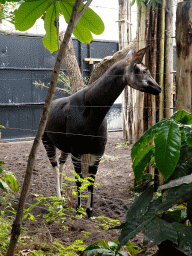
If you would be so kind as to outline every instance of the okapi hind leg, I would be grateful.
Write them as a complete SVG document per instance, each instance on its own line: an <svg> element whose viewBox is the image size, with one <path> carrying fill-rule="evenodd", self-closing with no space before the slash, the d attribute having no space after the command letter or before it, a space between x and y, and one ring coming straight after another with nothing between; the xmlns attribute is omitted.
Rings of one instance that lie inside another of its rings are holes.
<svg viewBox="0 0 192 256"><path fill-rule="evenodd" d="M74 167L75 171L80 177L81 178L82 178L81 167L81 159L80 155L78 156L76 156L72 155L71 158L72 156L72 160ZM78 197L77 202L77 206L76 208L77 214L81 214L78 211L81 206L81 193L80 188L82 183L80 182L82 181L77 180L76 182Z"/></svg>
<svg viewBox="0 0 192 256"><path fill-rule="evenodd" d="M68 156L68 154L62 151L61 150L61 154L59 158L59 175L60 189L62 189L63 175L62 175L65 163ZM62 191L61 192L62 194Z"/></svg>
<svg viewBox="0 0 192 256"><path fill-rule="evenodd" d="M56 148L55 146L49 138L45 132L42 138L42 141L47 153L47 155L49 159L52 166L53 172L55 178L56 184L56 190L57 196L61 198L60 183L59 170L57 161L56 156Z"/></svg>

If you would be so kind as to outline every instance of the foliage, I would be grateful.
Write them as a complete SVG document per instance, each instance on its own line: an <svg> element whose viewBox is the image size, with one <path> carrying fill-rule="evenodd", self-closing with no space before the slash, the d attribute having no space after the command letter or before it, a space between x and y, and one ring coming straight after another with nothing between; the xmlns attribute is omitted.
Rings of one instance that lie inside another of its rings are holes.
<svg viewBox="0 0 192 256"><path fill-rule="evenodd" d="M1 256L5 255L7 248L9 244L9 240L10 240L9 238L10 232L12 221L10 219L3 217L5 216L0 216L0 256Z"/></svg>
<svg viewBox="0 0 192 256"><path fill-rule="evenodd" d="M100 255L116 255L116 251L118 246L118 242L115 240L116 241L99 240L86 248L81 255L81 256L85 256L85 255L89 256ZM137 254L140 249L141 248L137 247L133 244L131 242L127 242L123 248L123 251L118 251L117 255L126 256L130 255L130 254L134 256L134 255L138 255ZM126 249L129 253L129 254L125 251Z"/></svg>
<svg viewBox="0 0 192 256"><path fill-rule="evenodd" d="M132 0L131 5L132 7L135 3L136 1L138 8L141 8L141 3L144 3L147 7L148 5L150 10L151 8L155 9L157 5L162 3L162 0Z"/></svg>
<svg viewBox="0 0 192 256"><path fill-rule="evenodd" d="M169 119L164 119L160 121L145 132L136 142L133 146L131 154L132 159L133 163L133 169L135 176L135 180L138 182L145 177L144 172L149 162L151 162L153 166L157 168L165 180L179 178L191 173L190 169L192 165L192 130L191 126L192 122L192 114L191 114L183 110L177 112ZM150 145L150 144L154 138L154 145Z"/></svg>
<svg viewBox="0 0 192 256"><path fill-rule="evenodd" d="M132 205L127 212L126 217L126 221L119 226L113 228L117 229L121 229L121 234L119 237L119 243L117 251L123 246L138 233L142 230L144 233L144 246L153 246L159 244L163 241L167 240L171 241L177 245L177 247L184 251L187 255L192 255L192 231L191 227L186 225L186 217L183 213L183 207L179 207L175 205L181 204L191 199L192 185L192 178L189 183L188 179L192 177L186 176L175 181L170 184L166 184L168 189L166 194L164 194L153 200L153 193L154 189L153 186L148 187L135 201Z"/></svg>
<svg viewBox="0 0 192 256"><path fill-rule="evenodd" d="M14 19L14 14L16 7L17 9L17 3L15 3L20 1L14 1L16 2L11 1L9 2L7 1L6 3L2 3L2 5L0 2L0 22L4 19L5 20L9 22L13 23ZM2 2L4 1L0 1L1 2Z"/></svg>
<svg viewBox="0 0 192 256"><path fill-rule="evenodd" d="M104 154L101 159L101 162L108 161L113 161L118 160L118 156L112 156L105 154Z"/></svg>
<svg viewBox="0 0 192 256"><path fill-rule="evenodd" d="M70 95L72 94L72 90L70 89L72 89L70 83L69 78L62 70L59 74L58 80L58 84L62 85L63 88L56 87L56 91L66 93ZM40 87L41 89L46 88L48 89L50 84L46 85L42 82L40 81L36 81L32 83L38 88ZM88 78L84 77L83 79L84 81L84 85L85 87L88 83Z"/></svg>
<svg viewBox="0 0 192 256"><path fill-rule="evenodd" d="M2 175L3 169L0 167L0 188L7 192L11 189L12 191L17 192L19 191L19 183L15 176L13 172L9 171L10 172L5 172L3 176ZM0 161L0 166L4 165L5 165L5 162L1 160ZM0 125L0 129L5 128L4 126Z"/></svg>
<svg viewBox="0 0 192 256"><path fill-rule="evenodd" d="M128 141L121 143L117 143L116 148L127 147L129 146L129 142Z"/></svg>
<svg viewBox="0 0 192 256"><path fill-rule="evenodd" d="M66 22L69 23L70 18L75 0L34 0L36 1L28 0L24 0L18 9L15 13L15 28L21 31L25 31L31 28L35 23L38 18L42 17L44 21L44 27L46 31L43 41L44 46L51 52L58 51L58 42L57 38L58 34L58 25L59 15L63 16ZM104 29L104 25L101 19L91 8L87 8L87 9L77 24L73 32L74 36L80 41L88 44L92 42L93 38L92 33L97 35L103 33ZM83 2L80 7L80 11L84 8L85 4ZM4 4L6 0L1 0L0 2ZM15 0L9 2L20 2Z"/></svg>
<svg viewBox="0 0 192 256"><path fill-rule="evenodd" d="M19 185L18 181L13 172L10 171L3 174L5 175L1 176L0 177L0 188L7 192L11 189L12 190L15 192L18 192L19 190ZM5 164L5 162L1 160L0 161L0 166ZM4 171L2 170L4 169L0 168L0 174Z"/></svg>

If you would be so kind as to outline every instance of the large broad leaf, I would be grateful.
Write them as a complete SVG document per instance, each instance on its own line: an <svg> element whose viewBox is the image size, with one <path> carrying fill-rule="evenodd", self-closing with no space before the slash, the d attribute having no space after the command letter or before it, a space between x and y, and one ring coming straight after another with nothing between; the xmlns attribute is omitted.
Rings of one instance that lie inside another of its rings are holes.
<svg viewBox="0 0 192 256"><path fill-rule="evenodd" d="M178 187L176 183L176 187L170 188L168 191L168 193L162 202L158 207L157 205L156 211L160 213L167 210L172 206L176 204L180 204L189 201L187 200L191 200L192 190L192 183L188 184L183 184L179 186ZM185 178L183 178L181 178L177 180L179 181L178 182L182 181L180 180ZM177 182L176 180L175 182Z"/></svg>
<svg viewBox="0 0 192 256"><path fill-rule="evenodd" d="M12 172L8 172L4 174L4 177L3 177L5 181L8 185L14 192L18 192L19 190L18 180L17 180L15 176Z"/></svg>
<svg viewBox="0 0 192 256"><path fill-rule="evenodd" d="M131 151L131 155L132 161L140 154L141 150L149 144L154 137L157 131L163 122L164 123L168 121L165 119L163 119L156 124L151 127L136 141L133 146Z"/></svg>
<svg viewBox="0 0 192 256"><path fill-rule="evenodd" d="M192 158L192 146L187 145L189 144L183 143L182 143L180 151L180 157L178 163L178 164L182 164L186 162L188 160Z"/></svg>
<svg viewBox="0 0 192 256"><path fill-rule="evenodd" d="M127 222L127 224L122 230L120 235L118 239L119 240L119 244L117 250L117 251L123 246L131 239L136 236L136 234L143 230L147 229L146 228L152 220L154 218L150 217L140 216L142 217L137 217L132 219L131 222Z"/></svg>
<svg viewBox="0 0 192 256"><path fill-rule="evenodd" d="M156 216L150 223L145 231L144 236L144 240L143 245L146 246L150 246L150 247L161 243L163 241L168 240L174 242L176 242L178 238L177 232L171 223L167 223L167 222L161 219Z"/></svg>
<svg viewBox="0 0 192 256"><path fill-rule="evenodd" d="M15 27L16 29L21 31L25 31L32 27L38 18L40 18L48 8L49 8L53 1L51 0L38 0L40 1L35 1L23 2L18 9L15 14Z"/></svg>
<svg viewBox="0 0 192 256"><path fill-rule="evenodd" d="M46 34L43 39L43 43L44 45L51 53L57 51L58 49L57 29L55 22L56 18L55 14L57 13L57 19L59 19L59 10L60 8L58 2L56 2L55 5L51 5L48 9L45 16L44 23L44 27L46 31Z"/></svg>
<svg viewBox="0 0 192 256"><path fill-rule="evenodd" d="M144 148L144 149L140 151L140 153L135 159L133 165L133 169L135 177L136 182L140 181L142 177L146 167L154 154L153 148L154 150L154 145L151 145Z"/></svg>
<svg viewBox="0 0 192 256"><path fill-rule="evenodd" d="M188 145L192 146L192 128L190 127L185 126L184 128L185 140Z"/></svg>
<svg viewBox="0 0 192 256"><path fill-rule="evenodd" d="M126 214L126 220L130 221L131 219L136 217L137 216L141 216L146 212L147 208L149 205L151 201L153 196L154 188L153 186L150 186L137 198L128 210Z"/></svg>
<svg viewBox="0 0 192 256"><path fill-rule="evenodd" d="M90 30L82 25L81 20L77 23L77 24L73 31L74 36L81 42L84 43L88 44L92 42L93 40L92 34L91 34ZM70 18L73 6L73 4L69 2L60 2L60 5L62 13L67 23L69 23ZM85 16L85 13L84 14Z"/></svg>
<svg viewBox="0 0 192 256"><path fill-rule="evenodd" d="M178 234L178 247L183 250L186 255L192 255L192 228L181 224L179 223L172 223L173 228L174 227Z"/></svg>
<svg viewBox="0 0 192 256"><path fill-rule="evenodd" d="M167 120L167 122L163 123L157 133L155 137L155 159L158 169L162 175L165 180L167 180L171 175L175 169L176 166L179 159L180 154L181 142L181 136L179 128L177 124L174 120Z"/></svg>
<svg viewBox="0 0 192 256"><path fill-rule="evenodd" d="M99 35L103 33L105 28L104 24L102 20L91 8L87 8L87 9L84 14L79 21L81 25L87 28L93 33L97 35ZM83 3L80 8L82 9L84 5Z"/></svg>
<svg viewBox="0 0 192 256"><path fill-rule="evenodd" d="M2 179L0 177L0 188L7 192L8 192L10 188L6 182Z"/></svg>
<svg viewBox="0 0 192 256"><path fill-rule="evenodd" d="M175 112L171 117L171 119L175 119L174 120L183 124L188 125L192 124L192 114L191 114L184 110L182 110Z"/></svg>
<svg viewBox="0 0 192 256"><path fill-rule="evenodd" d="M192 183L192 175L187 175L187 176L179 178L170 182L159 187L159 190L169 189L175 187L179 186L183 184L188 184Z"/></svg>

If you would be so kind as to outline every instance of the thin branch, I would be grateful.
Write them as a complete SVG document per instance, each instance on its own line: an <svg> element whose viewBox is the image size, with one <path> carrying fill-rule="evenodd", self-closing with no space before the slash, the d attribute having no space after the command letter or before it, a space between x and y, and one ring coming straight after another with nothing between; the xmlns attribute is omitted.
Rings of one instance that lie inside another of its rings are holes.
<svg viewBox="0 0 192 256"><path fill-rule="evenodd" d="M9 246L6 256L13 256L18 239L21 231L21 227L23 212L27 195L29 188L30 182L32 175L33 169L38 148L45 129L49 113L55 90L57 83L58 75L60 71L61 67L67 48L68 43L71 37L71 35L75 26L76 18L81 2L81 0L76 0L74 5L69 23L62 43L60 48L53 72L51 78L50 86L47 94L42 115L37 132L36 136L34 140L28 160L25 176L21 192L19 201L18 208L15 219L12 226L11 237Z"/></svg>
<svg viewBox="0 0 192 256"><path fill-rule="evenodd" d="M89 6L91 4L92 0L88 0L87 2L82 9L78 14L76 20L75 26L76 26L78 22Z"/></svg>

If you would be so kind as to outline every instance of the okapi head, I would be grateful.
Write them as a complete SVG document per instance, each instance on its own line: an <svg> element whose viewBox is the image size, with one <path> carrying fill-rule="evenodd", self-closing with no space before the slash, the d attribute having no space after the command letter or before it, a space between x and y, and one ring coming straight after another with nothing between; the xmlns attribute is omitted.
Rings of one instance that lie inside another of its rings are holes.
<svg viewBox="0 0 192 256"><path fill-rule="evenodd" d="M126 80L129 86L140 91L148 93L155 95L157 95L161 92L161 88L160 87L157 83L152 77L150 72L144 64L142 64L142 61L148 47L148 46L142 49L141 49L135 53L133 50L130 50L127 55L126 58L129 63L126 67L125 70L124 77Z"/></svg>

